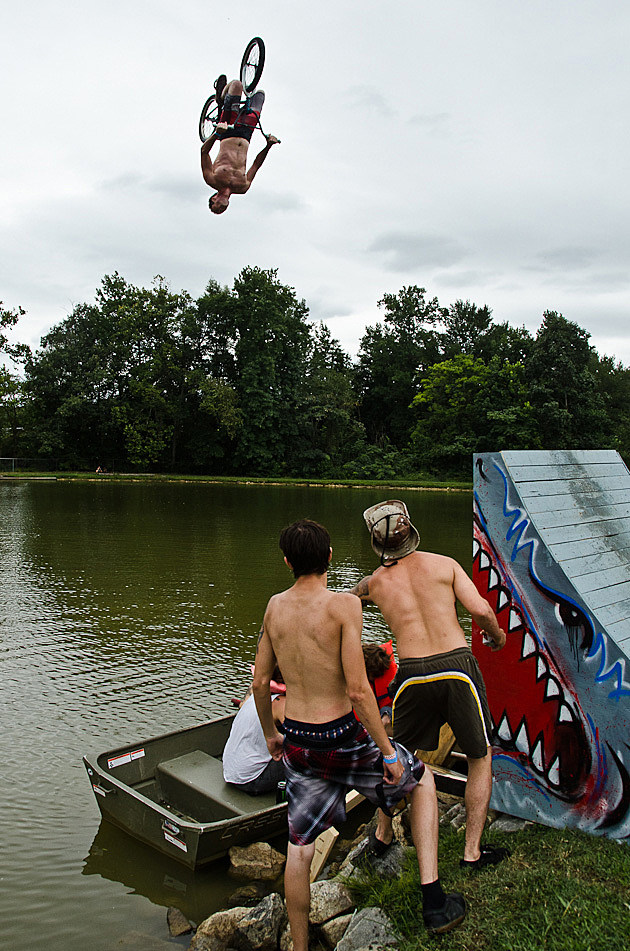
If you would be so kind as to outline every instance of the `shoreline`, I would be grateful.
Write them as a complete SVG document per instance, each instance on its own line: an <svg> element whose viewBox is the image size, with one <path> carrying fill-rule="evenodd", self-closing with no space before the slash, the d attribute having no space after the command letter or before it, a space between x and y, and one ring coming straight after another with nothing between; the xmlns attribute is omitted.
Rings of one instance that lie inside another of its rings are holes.
<svg viewBox="0 0 630 951"><path fill-rule="evenodd" d="M128 482L141 482L221 484L285 486L336 488L383 488L408 491L472 492L472 480L468 481L452 479L431 479L427 477L393 480L348 480L299 477L276 477L190 475L143 473L122 473L48 472L40 471L34 472L20 471L22 472L0 473L0 482L51 481Z"/></svg>

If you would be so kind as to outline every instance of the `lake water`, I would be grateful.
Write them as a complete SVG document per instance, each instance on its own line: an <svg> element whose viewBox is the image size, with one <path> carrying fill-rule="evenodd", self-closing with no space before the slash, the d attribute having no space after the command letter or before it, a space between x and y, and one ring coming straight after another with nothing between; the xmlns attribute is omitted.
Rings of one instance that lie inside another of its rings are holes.
<svg viewBox="0 0 630 951"><path fill-rule="evenodd" d="M0 775L0 916L3 946L12 951L82 951L87 944L96 951L134 946L133 932L149 936L136 946L147 948L149 939L167 939L165 907L175 904L196 923L221 907L238 884L226 876L225 861L194 875L102 821L80 757L233 712L230 698L242 696L248 685L260 622L269 596L292 582L277 545L280 528L299 517L311 517L327 525L333 539L333 560L328 583L334 589L348 588L377 566L360 513L388 495L405 499L424 548L453 556L471 569L471 496L467 493L253 485L35 482L0 482L0 716L2 764ZM385 640L388 632L375 609L365 611L364 631L369 640Z"/></svg>

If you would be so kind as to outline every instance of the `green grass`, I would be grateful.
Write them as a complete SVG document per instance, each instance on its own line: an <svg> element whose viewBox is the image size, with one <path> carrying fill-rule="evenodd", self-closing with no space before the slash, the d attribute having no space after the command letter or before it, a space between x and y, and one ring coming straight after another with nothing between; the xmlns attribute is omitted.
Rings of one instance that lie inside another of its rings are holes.
<svg viewBox="0 0 630 951"><path fill-rule="evenodd" d="M0 478L55 478L61 481L116 481L231 483L328 486L373 487L384 487L414 489L442 489L471 491L472 481L451 479L443 480L428 475L418 474L402 479L377 480L359 479L326 479L315 477L290 477L222 476L179 474L131 473L108 473L98 474L94 472L38 471L0 471Z"/></svg>
<svg viewBox="0 0 630 951"><path fill-rule="evenodd" d="M513 855L498 866L478 873L468 873L459 868L463 844L462 836L452 830L440 829L440 878L446 891L462 891L469 906L465 922L452 932L439 937L430 937L423 927L421 894L414 852L400 879L386 882L374 875L351 887L360 907L379 905L389 915L404 938L402 950L438 948L448 951L596 951L619 951L630 948L630 849L628 845L571 831L532 826L518 833L492 836L492 844L509 846Z"/></svg>

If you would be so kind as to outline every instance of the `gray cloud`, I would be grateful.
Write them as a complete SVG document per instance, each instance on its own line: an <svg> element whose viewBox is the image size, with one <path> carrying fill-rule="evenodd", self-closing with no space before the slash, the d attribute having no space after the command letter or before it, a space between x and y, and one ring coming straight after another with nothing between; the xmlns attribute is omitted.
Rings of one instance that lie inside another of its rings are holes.
<svg viewBox="0 0 630 951"><path fill-rule="evenodd" d="M387 232L376 238L366 249L379 257L380 266L390 271L410 271L425 267L448 268L460 261L466 256L465 250L454 239L436 234L416 234L409 232Z"/></svg>

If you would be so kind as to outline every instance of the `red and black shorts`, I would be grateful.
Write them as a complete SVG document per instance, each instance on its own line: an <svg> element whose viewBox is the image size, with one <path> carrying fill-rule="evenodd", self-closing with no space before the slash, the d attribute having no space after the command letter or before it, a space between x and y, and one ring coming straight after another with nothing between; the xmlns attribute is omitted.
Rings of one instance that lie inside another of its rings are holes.
<svg viewBox="0 0 630 951"><path fill-rule="evenodd" d="M265 93L261 90L248 97L242 105L240 95L226 95L224 101L219 122L225 122L232 127L224 131L217 131L217 138L221 140L232 137L245 139L249 142L258 124L260 117L265 97Z"/></svg>

